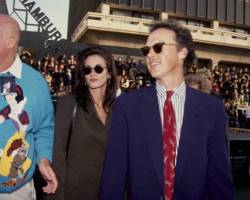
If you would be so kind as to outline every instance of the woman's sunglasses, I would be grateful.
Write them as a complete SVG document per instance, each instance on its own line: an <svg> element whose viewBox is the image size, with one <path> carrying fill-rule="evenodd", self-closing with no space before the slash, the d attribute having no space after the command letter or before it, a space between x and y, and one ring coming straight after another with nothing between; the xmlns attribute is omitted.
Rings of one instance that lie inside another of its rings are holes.
<svg viewBox="0 0 250 200"><path fill-rule="evenodd" d="M159 42L161 43L156 43L152 46L145 46L141 48L141 51L144 56L147 56L151 48L153 48L154 52L158 54L162 52L162 49L163 45L177 45L175 44L168 44L164 42Z"/></svg>
<svg viewBox="0 0 250 200"><path fill-rule="evenodd" d="M104 69L105 68L98 64L93 68L92 68L88 65L84 66L82 70L83 70L84 75L89 75L92 71L93 69L97 74L101 74L103 71Z"/></svg>

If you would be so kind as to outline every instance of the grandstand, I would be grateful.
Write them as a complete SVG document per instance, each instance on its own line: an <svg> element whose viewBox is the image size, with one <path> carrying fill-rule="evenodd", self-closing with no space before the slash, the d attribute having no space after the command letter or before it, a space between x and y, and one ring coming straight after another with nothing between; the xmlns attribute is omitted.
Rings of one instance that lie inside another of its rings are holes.
<svg viewBox="0 0 250 200"><path fill-rule="evenodd" d="M196 46L196 50L198 57L197 64L212 68L219 65L224 66L245 66L249 67L250 59L249 55L250 43L250 2L247 0L198 0L194 1L188 0L183 1L177 0L97 0L90 1L84 0L70 0L68 31L68 38L73 42L80 42L90 44L98 44L110 47L114 53L123 54L128 54L132 51L136 55L140 55L139 49L145 42L148 32L150 24L155 20L174 19L183 24L191 30Z"/></svg>

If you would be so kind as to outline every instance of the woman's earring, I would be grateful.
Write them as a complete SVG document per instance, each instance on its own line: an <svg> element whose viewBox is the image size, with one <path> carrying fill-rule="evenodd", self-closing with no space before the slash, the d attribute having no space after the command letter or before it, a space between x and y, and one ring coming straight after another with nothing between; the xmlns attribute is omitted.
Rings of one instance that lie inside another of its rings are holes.
<svg viewBox="0 0 250 200"><path fill-rule="evenodd" d="M110 85L110 79L108 79L108 85Z"/></svg>

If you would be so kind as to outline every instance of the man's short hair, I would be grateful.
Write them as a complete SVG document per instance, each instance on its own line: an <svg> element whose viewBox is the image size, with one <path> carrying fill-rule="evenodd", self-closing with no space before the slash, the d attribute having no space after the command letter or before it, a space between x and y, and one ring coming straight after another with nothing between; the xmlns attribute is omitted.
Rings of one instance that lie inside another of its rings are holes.
<svg viewBox="0 0 250 200"><path fill-rule="evenodd" d="M184 27L175 21L173 20L164 20L166 21L156 23L151 26L150 33L160 28L162 28L170 30L174 32L176 36L176 41L179 47L180 48L181 48L185 47L188 51L188 53L185 59L184 60L184 68L185 74L189 68L191 68L193 63L196 58L196 55L194 49L194 44L190 30Z"/></svg>

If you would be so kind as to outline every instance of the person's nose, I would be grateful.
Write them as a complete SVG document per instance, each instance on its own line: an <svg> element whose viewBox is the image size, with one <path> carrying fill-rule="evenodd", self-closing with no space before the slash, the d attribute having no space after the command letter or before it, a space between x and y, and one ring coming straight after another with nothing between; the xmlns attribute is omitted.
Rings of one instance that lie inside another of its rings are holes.
<svg viewBox="0 0 250 200"><path fill-rule="evenodd" d="M149 49L149 51L147 57L150 58L154 57L156 54L152 47Z"/></svg>

